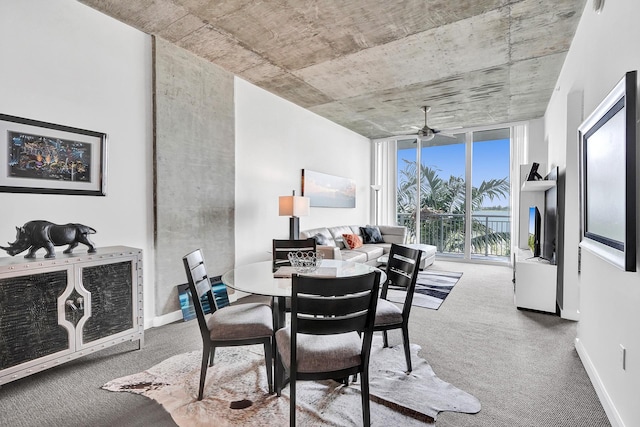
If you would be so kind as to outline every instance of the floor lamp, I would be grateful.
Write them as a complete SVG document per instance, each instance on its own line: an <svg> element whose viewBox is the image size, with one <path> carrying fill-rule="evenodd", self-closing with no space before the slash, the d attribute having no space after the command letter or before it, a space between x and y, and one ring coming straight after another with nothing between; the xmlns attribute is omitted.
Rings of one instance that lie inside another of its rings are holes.
<svg viewBox="0 0 640 427"><path fill-rule="evenodd" d="M308 216L310 211L310 198L295 195L295 190L291 196L279 196L279 216L290 216L289 239L292 240L299 240L299 216Z"/></svg>
<svg viewBox="0 0 640 427"><path fill-rule="evenodd" d="M382 187L381 185L371 185L371 188L375 191L374 206L374 211L375 225L379 225L378 216L378 194Z"/></svg>

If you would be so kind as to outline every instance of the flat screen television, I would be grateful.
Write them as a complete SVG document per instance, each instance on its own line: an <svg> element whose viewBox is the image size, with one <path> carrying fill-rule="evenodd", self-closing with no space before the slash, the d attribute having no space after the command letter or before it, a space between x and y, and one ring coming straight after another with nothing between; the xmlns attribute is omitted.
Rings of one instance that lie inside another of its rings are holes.
<svg viewBox="0 0 640 427"><path fill-rule="evenodd" d="M540 244L541 222L541 216L539 211L536 206L529 207L529 222L528 241L528 245L533 254L534 257L540 257Z"/></svg>
<svg viewBox="0 0 640 427"><path fill-rule="evenodd" d="M541 257L554 265L557 263L557 254L558 224L558 192L557 185L552 187L545 192L544 224L542 241L541 246ZM557 182L558 178L558 167L554 167L545 178L545 180L552 180Z"/></svg>

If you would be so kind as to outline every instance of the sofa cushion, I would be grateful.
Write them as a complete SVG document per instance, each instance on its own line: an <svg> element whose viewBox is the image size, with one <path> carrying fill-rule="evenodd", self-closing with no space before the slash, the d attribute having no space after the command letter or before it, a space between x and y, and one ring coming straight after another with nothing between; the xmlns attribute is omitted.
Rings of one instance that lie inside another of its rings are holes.
<svg viewBox="0 0 640 427"><path fill-rule="evenodd" d="M384 250L383 246L378 245L374 244L365 244L361 247L354 250L368 254L367 255L367 261L371 261L375 260L384 254Z"/></svg>
<svg viewBox="0 0 640 427"><path fill-rule="evenodd" d="M314 228L316 229L305 230L300 232L300 238L304 239L313 237L319 234L327 238L328 243L322 243L317 242L318 245L336 247L336 246L340 247L336 243L332 234L327 227Z"/></svg>
<svg viewBox="0 0 640 427"><path fill-rule="evenodd" d="M345 245L348 249L355 249L360 248L363 246L363 242L361 237L355 234L342 234L343 237Z"/></svg>
<svg viewBox="0 0 640 427"><path fill-rule="evenodd" d="M330 246L333 240L326 236L321 233L318 233L311 237L316 240L317 245Z"/></svg>
<svg viewBox="0 0 640 427"><path fill-rule="evenodd" d="M349 261L353 262L364 263L368 261L366 252L361 252L358 250L341 249L340 252L343 261Z"/></svg>
<svg viewBox="0 0 640 427"><path fill-rule="evenodd" d="M360 227L362 237L365 244L370 243L380 243L384 242L383 238L378 227L376 226L368 226L364 227Z"/></svg>
<svg viewBox="0 0 640 427"><path fill-rule="evenodd" d="M380 225L379 228L385 243L389 243L404 244L406 239L407 228L403 226L390 226Z"/></svg>
<svg viewBox="0 0 640 427"><path fill-rule="evenodd" d="M341 249L345 247L344 240L342 234L356 234L350 226L336 226L334 227L329 227L328 230L332 236L337 246Z"/></svg>

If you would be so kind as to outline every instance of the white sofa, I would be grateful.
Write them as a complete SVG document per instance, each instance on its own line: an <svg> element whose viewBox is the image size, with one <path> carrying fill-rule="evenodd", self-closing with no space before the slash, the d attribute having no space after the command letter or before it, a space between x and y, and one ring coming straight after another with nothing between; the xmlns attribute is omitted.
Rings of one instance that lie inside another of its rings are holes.
<svg viewBox="0 0 640 427"><path fill-rule="evenodd" d="M361 248L350 249L344 245L342 234L356 234L362 238L362 233L359 225L341 225L343 226L326 227L316 228L300 232L300 238L304 239L313 237L319 234L327 238L328 244L318 245L317 250L323 254L325 259L338 259L364 263L375 266L381 265L378 259L385 254L389 253L390 249L392 243L401 244L405 243L407 235L407 229L403 226L378 226L384 242L382 243L366 243Z"/></svg>

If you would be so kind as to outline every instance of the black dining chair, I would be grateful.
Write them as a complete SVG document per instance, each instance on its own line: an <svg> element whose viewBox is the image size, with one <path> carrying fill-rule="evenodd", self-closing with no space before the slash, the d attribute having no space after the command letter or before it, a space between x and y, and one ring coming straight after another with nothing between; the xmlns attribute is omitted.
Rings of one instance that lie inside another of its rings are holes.
<svg viewBox="0 0 640 427"><path fill-rule="evenodd" d="M381 271L373 271L364 275L338 278L305 276L294 274L292 278L292 308L291 325L276 331L276 345L280 363L276 363L276 393L280 397L284 379L284 369L289 373L290 391L290 426L296 426L296 383L300 380L309 380L332 379L347 381L351 375L361 374L361 387L363 418L365 427L370 425L369 383L368 369L378 291Z"/></svg>
<svg viewBox="0 0 640 427"><path fill-rule="evenodd" d="M298 240L282 239L273 239L272 244L272 256L274 273L279 267L286 266L291 266L291 262L289 261L288 254L292 252L316 252L317 242L315 238L309 238L307 239ZM280 313L286 312L290 312L291 308L291 298L284 298L285 310L279 310ZM279 325L283 324L284 319L279 319L274 322L274 324ZM277 303L281 304L282 300Z"/></svg>
<svg viewBox="0 0 640 427"><path fill-rule="evenodd" d="M395 244L391 244L386 270L387 279L382 287L376 311L374 330L383 332L383 346L388 348L388 338L387 331L394 329L402 329L405 358L408 372L412 371L408 325L409 317L416 285L422 251ZM396 304L386 299L389 288L404 291L405 297L401 308Z"/></svg>
<svg viewBox="0 0 640 427"><path fill-rule="evenodd" d="M183 261L194 306L203 342L203 352L198 396L198 400L202 400L208 361L210 366L214 364L215 351L217 347L263 344L265 356L269 393L273 393L273 377L272 360L274 348L272 311L268 305L257 303L246 303L217 308L212 294L211 283L207 273L201 249L197 249L184 256ZM202 299L206 294L212 314L207 319L202 304Z"/></svg>
<svg viewBox="0 0 640 427"><path fill-rule="evenodd" d="M315 252L317 247L316 239L312 238L300 240L277 239L273 239L272 249L273 259L273 265L274 269L281 266L290 266L291 264L288 258L288 254L292 252L296 252L300 251L305 252Z"/></svg>

